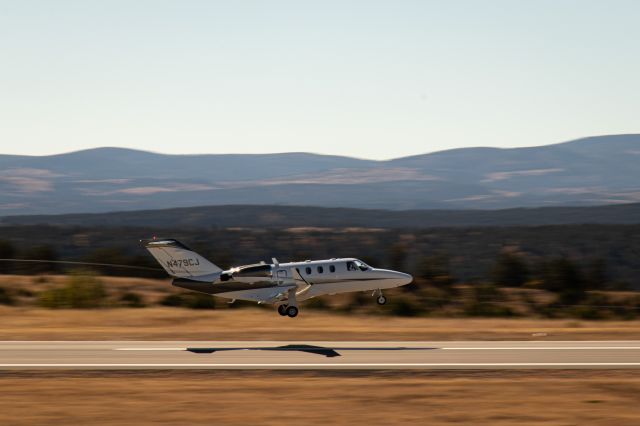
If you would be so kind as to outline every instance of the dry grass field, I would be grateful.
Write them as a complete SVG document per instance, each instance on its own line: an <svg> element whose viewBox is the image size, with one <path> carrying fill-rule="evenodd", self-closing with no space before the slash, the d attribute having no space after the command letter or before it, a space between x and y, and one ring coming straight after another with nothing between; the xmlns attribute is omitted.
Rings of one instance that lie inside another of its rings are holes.
<svg viewBox="0 0 640 426"><path fill-rule="evenodd" d="M402 318L376 316L339 315L304 309L297 318L280 317L274 310L252 309L197 310L164 307L79 310L49 309L14 307L0 307L0 340L296 340L300 341L329 340L381 341L386 340L577 340L635 340L640 338L640 321L593 321L530 319Z"/></svg>
<svg viewBox="0 0 640 426"><path fill-rule="evenodd" d="M81 425L219 425L242 425L253 424L280 425L333 424L338 425L443 424L488 425L599 425L634 426L640 424L640 373L633 371L619 371L403 372L343 372L339 373L175 371L171 372L9 372L0 374L0 425L76 424Z"/></svg>
<svg viewBox="0 0 640 426"><path fill-rule="evenodd" d="M35 299L38 292L63 284L68 276L22 276L0 275L0 286L12 292L17 301L16 306L0 306L0 340L119 340L124 339L151 340L306 340L515 340L611 340L640 339L640 321L596 321L565 319L517 318L455 318L421 317L408 318L384 315L346 314L309 309L302 303L300 316L294 319L279 316L271 307L232 309L220 302L217 309L190 309L158 306L157 301L169 294L174 294L179 291L170 285L170 281L122 277L101 277L111 301L119 294L133 290L144 297L147 308L60 309L39 309ZM378 307L371 299L372 310L383 312L390 307ZM340 301L340 295L330 299Z"/></svg>

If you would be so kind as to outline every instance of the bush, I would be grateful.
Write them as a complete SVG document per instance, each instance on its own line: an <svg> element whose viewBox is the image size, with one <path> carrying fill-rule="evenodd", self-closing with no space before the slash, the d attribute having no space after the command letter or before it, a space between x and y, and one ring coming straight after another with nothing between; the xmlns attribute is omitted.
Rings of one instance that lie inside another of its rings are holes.
<svg viewBox="0 0 640 426"><path fill-rule="evenodd" d="M77 308L82 309L97 308L103 306L106 299L106 294L102 282L94 276L90 274L80 272L76 272L69 276L67 283L64 287L50 289L42 292L39 296L39 305L46 308Z"/></svg>
<svg viewBox="0 0 640 426"><path fill-rule="evenodd" d="M418 304L409 298L407 298L400 296L396 296L391 298L389 303L390 305L390 312L392 315L404 317L414 317L424 313L424 309Z"/></svg>
<svg viewBox="0 0 640 426"><path fill-rule="evenodd" d="M120 296L120 301L123 306L135 308L140 308L145 306L143 299L139 294L132 292L126 292Z"/></svg>
<svg viewBox="0 0 640 426"><path fill-rule="evenodd" d="M182 296L178 294L172 294L165 296L161 301L160 299L160 304L164 306L175 307L180 307L184 305L184 301Z"/></svg>
<svg viewBox="0 0 640 426"><path fill-rule="evenodd" d="M326 310L330 309L330 307L327 303L325 299L321 297L316 297L311 299L305 303L305 307L311 309Z"/></svg>
<svg viewBox="0 0 640 426"><path fill-rule="evenodd" d="M15 292L16 295L22 297L34 297L34 293L30 290L26 289L17 289Z"/></svg>
<svg viewBox="0 0 640 426"><path fill-rule="evenodd" d="M0 287L0 304L5 305L12 305L15 303L12 297L11 296L4 288Z"/></svg>
<svg viewBox="0 0 640 426"><path fill-rule="evenodd" d="M187 302L187 307L191 309L215 309L215 301L213 296L207 294L199 293L192 293L186 298Z"/></svg>
<svg viewBox="0 0 640 426"><path fill-rule="evenodd" d="M439 287L425 286L420 291L417 296L425 310L434 310L443 308L456 300L455 288L444 288Z"/></svg>
<svg viewBox="0 0 640 426"><path fill-rule="evenodd" d="M215 309L215 301L212 295L200 293L185 293L183 294L171 294L163 298L160 302L160 305L174 307L183 307L193 309Z"/></svg>
<svg viewBox="0 0 640 426"><path fill-rule="evenodd" d="M464 314L468 316L502 317L512 317L518 315L510 308L505 306L499 305L492 303L484 303L479 301L475 301L466 305L464 310Z"/></svg>
<svg viewBox="0 0 640 426"><path fill-rule="evenodd" d="M32 280L33 284L39 285L48 283L49 281L48 277L45 275L36 275Z"/></svg>
<svg viewBox="0 0 640 426"><path fill-rule="evenodd" d="M487 302L500 302L504 300L504 296L502 292L494 285L490 283L479 283L472 286L473 291L472 296L474 301Z"/></svg>
<svg viewBox="0 0 640 426"><path fill-rule="evenodd" d="M542 268L542 275L543 287L550 291L558 293L558 304L573 304L583 300L586 296L586 284L581 270L578 264L565 257L560 257L544 264Z"/></svg>
<svg viewBox="0 0 640 426"><path fill-rule="evenodd" d="M504 287L521 287L527 282L529 274L528 268L525 261L521 256L511 253L507 253L505 252L500 255L494 266L491 274L494 284Z"/></svg>
<svg viewBox="0 0 640 426"><path fill-rule="evenodd" d="M450 289L455 282L455 281L450 270L449 259L447 255L443 254L435 254L437 255L425 256L419 260L416 270L417 277L422 279L431 285L440 288Z"/></svg>
<svg viewBox="0 0 640 426"><path fill-rule="evenodd" d="M511 308L500 304L504 299L504 296L493 284L487 283L479 283L473 287L472 300L464 306L464 314L470 316L512 317L517 315Z"/></svg>
<svg viewBox="0 0 640 426"><path fill-rule="evenodd" d="M606 311L594 306L582 305L580 306L572 307L564 309L565 315L568 315L572 317L587 320L602 320L606 318Z"/></svg>

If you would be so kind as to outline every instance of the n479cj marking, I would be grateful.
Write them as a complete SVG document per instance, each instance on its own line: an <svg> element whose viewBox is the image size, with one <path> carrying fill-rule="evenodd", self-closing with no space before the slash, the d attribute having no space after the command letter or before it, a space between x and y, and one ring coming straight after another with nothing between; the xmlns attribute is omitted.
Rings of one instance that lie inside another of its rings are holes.
<svg viewBox="0 0 640 426"><path fill-rule="evenodd" d="M199 264L199 259L186 258L184 259L173 259L166 261L166 263L169 268L179 268L189 266L198 266Z"/></svg>

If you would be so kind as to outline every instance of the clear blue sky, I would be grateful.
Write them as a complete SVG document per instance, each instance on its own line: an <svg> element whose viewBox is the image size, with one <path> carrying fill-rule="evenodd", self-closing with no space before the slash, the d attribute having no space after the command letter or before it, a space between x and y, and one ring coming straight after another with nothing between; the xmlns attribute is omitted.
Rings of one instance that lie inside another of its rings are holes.
<svg viewBox="0 0 640 426"><path fill-rule="evenodd" d="M590 135L640 132L640 1L605 0L363 1L187 1L63 1L0 0L0 152L39 155L103 146L121 146L170 153L250 153L304 151L383 159L466 146L512 147L548 144Z"/></svg>

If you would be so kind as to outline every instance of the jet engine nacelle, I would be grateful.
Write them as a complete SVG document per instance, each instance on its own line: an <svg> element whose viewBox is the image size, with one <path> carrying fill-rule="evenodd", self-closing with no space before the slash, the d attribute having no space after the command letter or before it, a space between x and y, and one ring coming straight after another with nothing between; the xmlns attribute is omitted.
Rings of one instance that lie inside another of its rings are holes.
<svg viewBox="0 0 640 426"><path fill-rule="evenodd" d="M243 282L250 283L258 281L271 281L273 276L272 266L268 264L264 264L259 264L247 265L234 268L223 272L220 277L220 281L228 281L232 280L238 282Z"/></svg>

